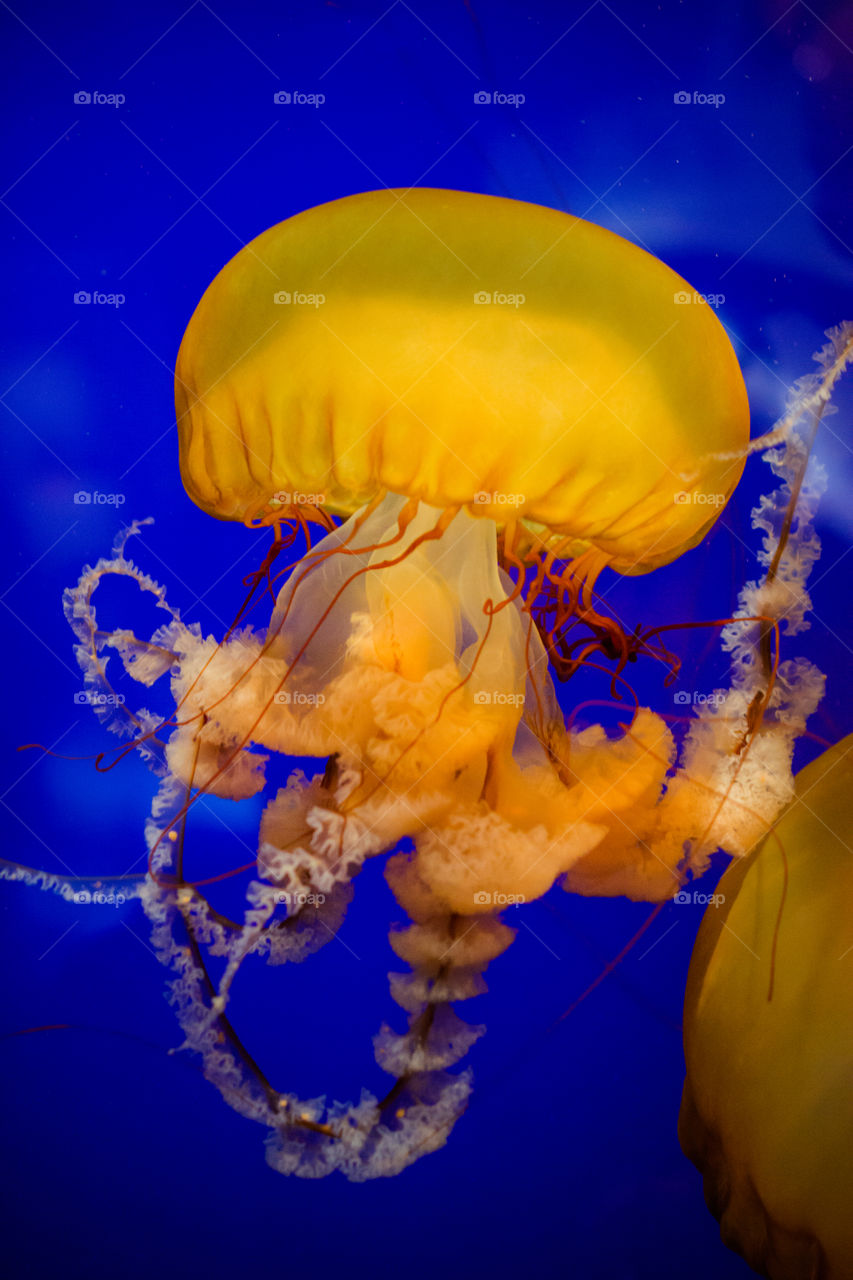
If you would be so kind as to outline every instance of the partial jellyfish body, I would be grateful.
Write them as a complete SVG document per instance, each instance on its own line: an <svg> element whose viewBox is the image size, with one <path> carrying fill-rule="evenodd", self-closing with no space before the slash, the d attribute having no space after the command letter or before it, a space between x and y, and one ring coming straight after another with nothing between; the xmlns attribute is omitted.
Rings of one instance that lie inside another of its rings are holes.
<svg viewBox="0 0 853 1280"><path fill-rule="evenodd" d="M720 905L704 917L691 961L685 1000L685 1050L687 1073L679 1122L681 1145L703 1174L707 1204L720 1222L723 1241L743 1256L755 1270L776 1280L808 1276L847 1280L853 1278L853 1088L853 985L849 971L853 944L853 858L849 844L853 810L853 736L848 736L797 774L795 798L775 827L748 857L730 866L719 884Z"/></svg>
<svg viewBox="0 0 853 1280"><path fill-rule="evenodd" d="M750 443L746 395L735 355L715 314L662 263L612 234L553 210L461 192L370 192L300 214L252 241L214 279L186 330L176 370L181 472L189 495L210 515L274 528L274 543L232 628L219 640L184 622L158 585L127 557L128 527L108 558L87 569L65 603L88 687L105 692L109 651L143 687L168 678L175 707L167 719L105 699L96 710L162 778L148 826L149 872L139 889L159 956L175 971L171 994L188 1046L231 1106L268 1127L267 1159L279 1171L312 1177L338 1170L355 1180L394 1174L443 1143L471 1093L471 1073L454 1069L484 1028L465 1023L453 1006L485 991L484 970L513 940L501 909L538 898L560 880L569 891L663 903L706 867L714 850L746 855L792 796L792 747L821 695L824 679L805 659L780 658L780 636L806 627L806 576L820 550L810 522L824 479L800 426L817 423L852 350L849 330L837 329L772 434ZM379 856L407 922L389 937L406 970L390 975L392 997L408 1017L402 1032L383 1025L375 1040L376 1060L392 1079L387 1092L348 1104L306 1101L271 1085L225 1016L232 982L250 954L273 964L304 960L338 931L364 859ZM754 448L764 448L781 485L755 511L762 579L745 587L731 619L713 621L731 658L731 686L716 702L695 708L680 743L665 717L624 697L625 719L618 737L565 716L552 684L593 663L604 665L620 690L629 659L671 661L658 628L629 634L602 608L594 587L602 569L645 574L695 546L718 516ZM196 800L205 794L239 801L265 795L244 920L228 919L209 905L204 882L185 879L183 853ZM149 639L99 628L93 594L107 575L131 576L169 617ZM273 579L275 560L302 533L307 547L277 591L269 626L257 630L246 621ZM267 795L265 773L272 754L326 762L312 777L294 770L286 786ZM70 894L69 881L41 876L44 884Z"/></svg>

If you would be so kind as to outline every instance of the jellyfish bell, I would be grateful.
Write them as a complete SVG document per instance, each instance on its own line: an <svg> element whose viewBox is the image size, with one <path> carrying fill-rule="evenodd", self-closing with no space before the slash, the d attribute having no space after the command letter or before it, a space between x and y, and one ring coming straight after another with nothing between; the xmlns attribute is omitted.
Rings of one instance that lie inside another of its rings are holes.
<svg viewBox="0 0 853 1280"><path fill-rule="evenodd" d="M402 495L442 510L465 509L475 516L517 526L575 556L588 549L622 572L642 574L699 542L738 483L749 433L748 403L737 359L713 310L669 267L625 239L579 218L525 202L456 191L416 189L371 192L340 199L290 218L255 238L224 267L202 297L181 343L175 381L181 472L189 496L204 510L222 519L274 519L288 501L350 515L381 493Z"/></svg>
<svg viewBox="0 0 853 1280"><path fill-rule="evenodd" d="M853 737L847 737L798 774L795 801L751 855L730 867L718 885L718 901L706 911L694 948L685 998L685 1052L687 1071L679 1123L682 1148L703 1173L707 1204L720 1221L722 1239L756 1270L777 1280L802 1276L853 1278L853 1089L853 987L849 970L853 946L853 859L848 842L853 816Z"/></svg>

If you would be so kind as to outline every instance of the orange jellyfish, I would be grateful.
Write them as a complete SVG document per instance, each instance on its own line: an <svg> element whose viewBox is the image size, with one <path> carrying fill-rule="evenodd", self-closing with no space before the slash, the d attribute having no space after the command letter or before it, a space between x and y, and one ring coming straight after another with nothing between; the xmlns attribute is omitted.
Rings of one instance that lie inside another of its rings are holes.
<svg viewBox="0 0 853 1280"><path fill-rule="evenodd" d="M65 603L89 686L108 690L108 651L144 686L169 676L175 711L165 720L100 700L162 778L148 827L149 875L140 891L160 957L176 971L171 991L187 1045L202 1055L205 1073L231 1104L269 1129L268 1161L282 1172L315 1177L337 1169L353 1180L392 1174L442 1144L470 1095L470 1073L452 1070L484 1028L467 1025L453 1006L485 990L483 970L513 939L501 909L542 896L559 879L569 890L663 902L706 866L715 848L745 854L790 796L792 745L821 694L822 677L803 661L779 660L779 617L795 631L805 609L811 510L821 485L795 427L823 399L849 354L840 331L821 355L822 372L801 389L769 444L781 485L756 518L765 535L763 582L750 584L722 638L732 657L731 688L694 715L680 749L664 717L628 703L620 736L565 719L552 685L592 662L610 664L616 689L629 658L671 661L658 630L627 633L595 596L599 573L646 574L696 545L733 492L750 449L747 401L737 359L714 312L665 265L617 236L572 216L511 200L440 190L381 191L345 198L289 219L249 243L214 279L186 329L175 370L181 471L189 496L211 516L272 527L275 539L232 628L220 639L184 624L161 588L126 557L127 529L110 557L87 569ZM250 954L275 964L304 959L338 929L364 859L390 853L385 874L410 923L391 932L392 947L407 969L390 975L392 996L408 1017L405 1030L380 1029L375 1057L393 1079L386 1094L350 1104L305 1101L272 1085L242 1045L226 1013L233 977ZM199 796L242 799L266 795L246 899L244 920L227 919L209 905L205 881L185 878L183 851ZM130 575L169 615L150 639L99 629L92 595L105 574ZM324 761L313 777L294 770L286 787L265 793L270 753ZM276 563L302 532L307 549L281 580ZM275 602L268 625L250 625L267 588ZM799 498L795 531L781 528L785 510ZM225 962L215 979L208 957Z"/></svg>
<svg viewBox="0 0 853 1280"><path fill-rule="evenodd" d="M706 1200L720 1221L723 1242L742 1254L755 1270L776 1280L808 1276L847 1280L853 1277L853 984L853 854L848 843L853 813L853 737L846 738L798 774L795 799L773 831L749 857L733 865L718 884L719 903L704 916L692 959L685 1001L685 1047L687 1070L679 1127L682 1146L704 1175Z"/></svg>

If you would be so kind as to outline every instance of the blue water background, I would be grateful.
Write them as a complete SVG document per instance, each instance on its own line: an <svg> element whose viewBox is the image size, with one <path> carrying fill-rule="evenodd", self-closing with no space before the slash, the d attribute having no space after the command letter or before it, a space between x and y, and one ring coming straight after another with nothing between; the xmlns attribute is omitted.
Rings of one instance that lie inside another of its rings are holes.
<svg viewBox="0 0 853 1280"><path fill-rule="evenodd" d="M5 857L75 874L122 872L138 861L153 782L135 759L110 773L16 749L32 740L80 757L102 749L105 735L74 695L82 688L59 598L83 565L106 553L123 519L154 516L135 554L189 619L220 635L241 600L241 579L262 557L266 536L209 520L186 499L178 474L170 375L183 329L208 280L241 245L281 218L335 197L380 186L431 185L508 195L573 211L649 247L718 305L747 377L756 433L770 427L828 327L850 314L852 6L848 3L547 3L427 2L57 4L19 0L0 9L4 59L2 466L4 475L2 813ZM519 938L489 972L490 992L469 1009L489 1030L469 1055L476 1077L474 1100L445 1147L393 1180L353 1186L336 1177L316 1183L282 1179L264 1164L260 1129L227 1108L190 1060L165 1053L179 1038L139 906L83 910L21 886L2 886L3 1033L60 1022L72 1028L2 1039L4 1273L12 1277L395 1276L575 1276L590 1280L746 1277L749 1269L721 1246L695 1170L680 1153L675 1132L683 1070L679 1025L685 975L701 907L667 906L619 970L553 1032L548 1029L647 917L644 905L574 899L557 890L513 917ZM279 1087L343 1098L382 1085L369 1038L395 1011L387 992L388 923L400 916L376 864L364 871L341 940L291 972L257 967L240 979L233 1008L247 1043ZM787 650L806 654L829 675L828 695L812 728L830 741L853 728L844 682L850 663L851 387L845 387L817 448L831 476L819 523L824 555L814 575L815 624ZM771 478L758 458L712 536L680 563L645 579L609 583L612 604L629 624L707 619L730 613L740 584L755 573L749 509ZM200 864L230 866L252 845L257 807L202 821L193 830ZM724 671L705 631L680 638L684 688L709 693ZM657 667L633 672L640 698L666 712L674 708ZM125 295L123 305L74 305L77 290ZM322 106L275 104L275 92L324 93ZM74 504L77 491L123 495L123 504ZM525 95L521 105L475 103L480 91ZM122 104L74 103L78 92L125 96ZM683 93L725 96L720 103L674 101Z"/></svg>

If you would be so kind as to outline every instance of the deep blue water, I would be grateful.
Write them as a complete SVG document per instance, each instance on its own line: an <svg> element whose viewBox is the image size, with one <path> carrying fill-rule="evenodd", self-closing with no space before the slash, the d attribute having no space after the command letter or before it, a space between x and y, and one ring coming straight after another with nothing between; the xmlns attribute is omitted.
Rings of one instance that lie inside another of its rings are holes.
<svg viewBox="0 0 853 1280"><path fill-rule="evenodd" d="M211 277L247 240L291 213L351 192L383 186L431 185L508 195L573 211L649 247L718 305L747 377L756 432L769 428L827 328L851 314L850 136L853 5L771 1L740 4L427 2L55 4L18 1L0 8L5 133L2 394L4 500L2 817L6 858L76 874L122 872L139 858L152 780L137 760L110 772L16 748L34 740L68 755L92 756L105 735L75 696L81 686L59 600L82 566L105 554L124 518L154 516L135 554L189 619L220 635L241 600L241 578L262 558L266 536L212 521L189 503L178 477L171 378L184 324ZM3 1032L63 1023L70 1027L0 1040L3 1087L3 1272L10 1276L217 1278L242 1275L575 1276L599 1280L747 1276L747 1266L724 1249L675 1132L683 1070L679 1024L685 974L701 908L669 905L617 972L553 1032L551 1025L644 921L648 906L551 894L514 918L520 936L489 972L490 993L469 1012L489 1028L472 1052L475 1098L443 1149L389 1182L287 1181L265 1166L260 1130L228 1109L191 1060L166 1054L179 1038L140 907L82 911L50 895L2 884ZM376 865L361 875L342 939L299 968L245 974L235 998L246 1040L281 1086L345 1098L381 1081L369 1038L390 1013L388 923L400 915ZM829 674L829 692L812 728L830 741L853 728L844 682L851 654L845 553L852 535L850 385L817 445L831 477L819 522L824 554L814 576L815 625L793 644ZM753 568L749 509L770 475L757 457L713 535L675 567L612 588L620 616L648 624L724 616ZM707 635L686 634L678 643L692 687L713 690L721 670ZM651 706L672 709L658 672L636 669L636 689ZM322 106L275 104L276 91L325 94ZM121 304L74 305L79 290L124 296ZM520 106L475 103L481 91L525 95ZM212 821L196 837L213 845L230 837ZM124 95L121 104L74 101L77 94ZM724 102L675 102L677 94L724 95ZM75 504L81 490L123 500ZM235 826L251 842L256 808Z"/></svg>

